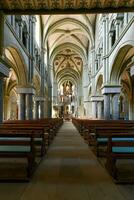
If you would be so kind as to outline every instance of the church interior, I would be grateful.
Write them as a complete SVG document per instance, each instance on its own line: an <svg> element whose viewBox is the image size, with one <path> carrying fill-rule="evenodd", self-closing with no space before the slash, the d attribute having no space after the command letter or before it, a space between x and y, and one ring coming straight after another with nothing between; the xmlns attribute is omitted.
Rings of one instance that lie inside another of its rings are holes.
<svg viewBox="0 0 134 200"><path fill-rule="evenodd" d="M0 199L23 200L45 199L52 200L95 200L99 199L112 200L133 200L134 194L134 86L134 0L127 0L60 0L0 0Z"/></svg>

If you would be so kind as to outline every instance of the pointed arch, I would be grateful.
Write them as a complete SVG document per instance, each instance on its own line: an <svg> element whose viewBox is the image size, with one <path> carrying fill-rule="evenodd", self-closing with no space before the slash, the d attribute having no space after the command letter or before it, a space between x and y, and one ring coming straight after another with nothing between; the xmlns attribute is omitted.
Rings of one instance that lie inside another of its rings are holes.
<svg viewBox="0 0 134 200"><path fill-rule="evenodd" d="M28 80L27 73L28 75L27 70L27 68L25 62L24 64L24 59L21 54L17 48L13 47L9 46L11 47L6 47L5 50L5 55L8 60L10 63L14 72L15 72L17 79L18 86L19 85L26 85L28 81L27 78Z"/></svg>

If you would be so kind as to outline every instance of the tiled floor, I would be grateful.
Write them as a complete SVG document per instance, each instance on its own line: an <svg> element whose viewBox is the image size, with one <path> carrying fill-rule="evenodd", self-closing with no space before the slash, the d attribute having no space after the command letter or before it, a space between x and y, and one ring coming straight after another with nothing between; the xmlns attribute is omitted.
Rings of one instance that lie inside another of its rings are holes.
<svg viewBox="0 0 134 200"><path fill-rule="evenodd" d="M105 169L100 164L96 158L87 145L83 140L74 127L71 122L65 122L55 138L49 149L47 154L34 175L33 179L28 183L0 183L0 200L64 200L134 200L134 185L125 185L121 186L113 184L111 177L107 173Z"/></svg>

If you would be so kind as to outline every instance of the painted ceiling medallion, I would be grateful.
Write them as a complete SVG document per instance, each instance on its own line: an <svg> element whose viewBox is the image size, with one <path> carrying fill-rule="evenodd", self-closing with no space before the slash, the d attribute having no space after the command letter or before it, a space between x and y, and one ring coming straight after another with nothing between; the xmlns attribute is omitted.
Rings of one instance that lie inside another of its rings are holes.
<svg viewBox="0 0 134 200"><path fill-rule="evenodd" d="M57 74L59 71L68 69L69 70L73 70L75 72L81 73L82 71L82 64L83 66L82 60L78 55L77 53L70 49L65 49L65 50L58 53L54 60L54 65L55 73Z"/></svg>
<svg viewBox="0 0 134 200"><path fill-rule="evenodd" d="M102 13L104 8L106 12L107 7L108 8L114 8L112 9L119 8L134 8L134 1L132 0L74 0L30 0L0 0L0 9L4 10L6 12L17 11L15 12L20 11L24 12L26 11L37 12L37 11L41 12L45 12L50 13L51 11L59 13L65 11L73 10L75 12L80 11L80 10L84 12L84 8L87 11L92 11L98 9L102 9Z"/></svg>

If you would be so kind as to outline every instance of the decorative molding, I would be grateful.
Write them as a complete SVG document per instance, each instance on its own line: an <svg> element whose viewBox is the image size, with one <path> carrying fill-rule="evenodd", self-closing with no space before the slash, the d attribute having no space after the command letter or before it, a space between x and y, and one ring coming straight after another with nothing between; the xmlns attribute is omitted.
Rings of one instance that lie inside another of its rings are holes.
<svg viewBox="0 0 134 200"><path fill-rule="evenodd" d="M117 94L121 92L121 86L119 85L106 85L101 88L102 90L102 94Z"/></svg>
<svg viewBox="0 0 134 200"><path fill-rule="evenodd" d="M34 100L37 101L45 101L47 100L43 97L41 97L37 96L39 97L34 97Z"/></svg>
<svg viewBox="0 0 134 200"><path fill-rule="evenodd" d="M105 98L101 95L96 96L98 95L94 96L91 96L91 100L90 101L94 102L103 101L104 99Z"/></svg>
<svg viewBox="0 0 134 200"><path fill-rule="evenodd" d="M44 0L45 1L37 0L21 0L17 1L13 0L1 0L0 3L0 9L2 10L7 14L15 12L16 14L29 13L38 13L36 14L42 13L46 13L44 14L51 13L76 13L80 12L82 13L109 12L109 11L114 12L125 11L123 12L130 10L128 11L133 11L134 7L134 1L132 0L127 1L125 0L106 0L108 1L100 0L74 0L48 0L50 1Z"/></svg>
<svg viewBox="0 0 134 200"><path fill-rule="evenodd" d="M17 93L22 94L35 94L35 89L32 87L17 87Z"/></svg>

